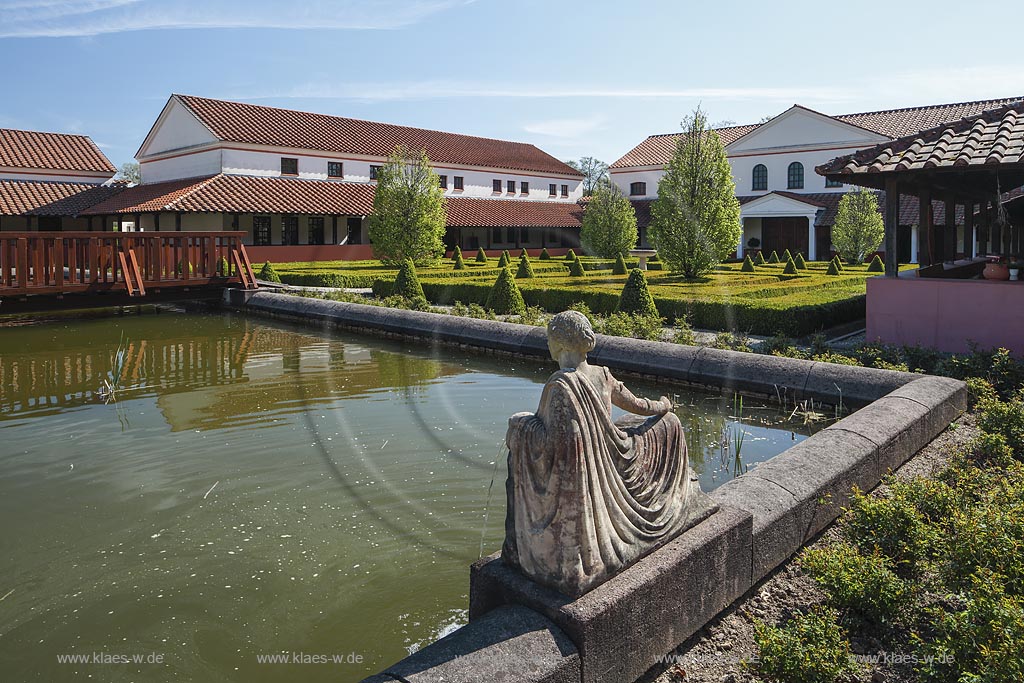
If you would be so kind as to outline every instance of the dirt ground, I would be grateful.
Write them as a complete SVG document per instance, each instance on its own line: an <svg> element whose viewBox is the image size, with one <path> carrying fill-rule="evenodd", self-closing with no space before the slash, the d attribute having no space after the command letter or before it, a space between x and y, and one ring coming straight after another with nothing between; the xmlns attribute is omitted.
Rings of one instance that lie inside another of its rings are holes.
<svg viewBox="0 0 1024 683"><path fill-rule="evenodd" d="M810 577L804 574L792 559L762 581L726 611L676 650L672 655L674 662L651 671L637 683L734 683L763 681L747 663L755 659L754 628L755 620L776 624L786 621L794 610L804 610L823 601L825 596ZM968 441L977 434L972 416L965 415L906 463L894 474L898 479L931 475L946 464L956 447ZM890 662L885 662L882 657L875 658L876 663L865 665L861 674L849 680L861 683L910 683L916 680L911 666L891 662L899 652L889 652ZM874 639L853 639L850 646L854 654L872 657L883 654L882 643ZM839 536L835 523L808 546L815 547L832 542ZM886 490L883 483L871 493L878 495Z"/></svg>

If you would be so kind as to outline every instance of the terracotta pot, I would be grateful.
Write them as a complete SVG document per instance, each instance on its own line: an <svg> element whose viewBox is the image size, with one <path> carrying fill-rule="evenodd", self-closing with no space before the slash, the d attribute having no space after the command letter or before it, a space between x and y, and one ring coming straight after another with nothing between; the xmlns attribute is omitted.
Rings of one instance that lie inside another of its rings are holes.
<svg viewBox="0 0 1024 683"><path fill-rule="evenodd" d="M988 263L985 267L983 274L984 278L990 280L1009 280L1010 275L1008 266L1004 264L994 263Z"/></svg>

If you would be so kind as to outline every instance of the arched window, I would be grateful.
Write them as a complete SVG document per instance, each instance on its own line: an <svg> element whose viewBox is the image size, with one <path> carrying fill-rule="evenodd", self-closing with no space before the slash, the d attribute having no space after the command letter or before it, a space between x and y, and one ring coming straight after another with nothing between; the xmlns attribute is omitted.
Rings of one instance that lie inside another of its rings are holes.
<svg viewBox="0 0 1024 683"><path fill-rule="evenodd" d="M804 166L799 162L792 162L788 167L788 180L787 189L803 189L804 185Z"/></svg>
<svg viewBox="0 0 1024 683"><path fill-rule="evenodd" d="M768 172L767 167L763 164L758 164L754 166L752 173L752 190L767 190L768 184Z"/></svg>

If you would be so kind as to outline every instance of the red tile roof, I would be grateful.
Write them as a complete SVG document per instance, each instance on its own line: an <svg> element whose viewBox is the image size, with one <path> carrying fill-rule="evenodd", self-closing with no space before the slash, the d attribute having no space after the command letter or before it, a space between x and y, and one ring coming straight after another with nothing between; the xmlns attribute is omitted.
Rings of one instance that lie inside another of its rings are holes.
<svg viewBox="0 0 1024 683"><path fill-rule="evenodd" d="M1024 164L1024 100L1012 104L985 111L976 115L936 126L835 159L815 169L821 175L851 176L863 174L886 173L938 168L1001 167Z"/></svg>
<svg viewBox="0 0 1024 683"><path fill-rule="evenodd" d="M0 167L107 172L112 175L118 171L88 136L7 129L0 129Z"/></svg>
<svg viewBox="0 0 1024 683"><path fill-rule="evenodd" d="M0 180L0 215L71 216L80 215L89 207L103 201L124 190L125 186L121 184L109 185L100 185L85 183L71 183L40 181Z"/></svg>
<svg viewBox="0 0 1024 683"><path fill-rule="evenodd" d="M986 110L1017 102L1023 97L1008 98L936 105L870 112L837 115L832 118L894 138L906 135L950 121L977 115ZM676 143L682 132L650 136L613 164L610 168L624 168L640 166L657 166L666 164L670 158ZM727 145L758 128L761 123L717 129L723 144Z"/></svg>
<svg viewBox="0 0 1024 683"><path fill-rule="evenodd" d="M581 203L549 201L524 201L461 197L452 197L447 199L448 227L557 227L580 228L584 207Z"/></svg>
<svg viewBox="0 0 1024 683"><path fill-rule="evenodd" d="M383 157L389 156L400 143L414 150L424 149L434 164L454 164L488 167L582 177L581 173L531 144L484 138L249 104L182 95L173 95L218 138L223 141Z"/></svg>

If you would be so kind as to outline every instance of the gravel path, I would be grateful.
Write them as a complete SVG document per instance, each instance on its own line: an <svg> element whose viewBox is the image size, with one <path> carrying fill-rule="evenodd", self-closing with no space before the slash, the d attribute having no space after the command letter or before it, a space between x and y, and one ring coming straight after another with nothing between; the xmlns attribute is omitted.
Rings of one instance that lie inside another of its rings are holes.
<svg viewBox="0 0 1024 683"><path fill-rule="evenodd" d="M752 659L756 653L753 636L755 620L777 624L784 621L796 609L804 610L824 599L824 595L811 578L807 576L790 560L756 586L718 618L695 635L674 652L675 663L651 671L637 683L724 683L759 682L764 680L747 669L743 663ZM920 475L930 476L947 463L951 452L978 434L971 415L965 415L894 473L897 478L904 479ZM868 683L909 683L916 680L910 667L880 664L869 667L853 681ZM881 643L873 639L854 639L850 645L855 655L875 655L882 650ZM817 547L834 541L838 536L836 525L831 525L810 547ZM883 494L887 487L883 483L873 491L873 495Z"/></svg>

